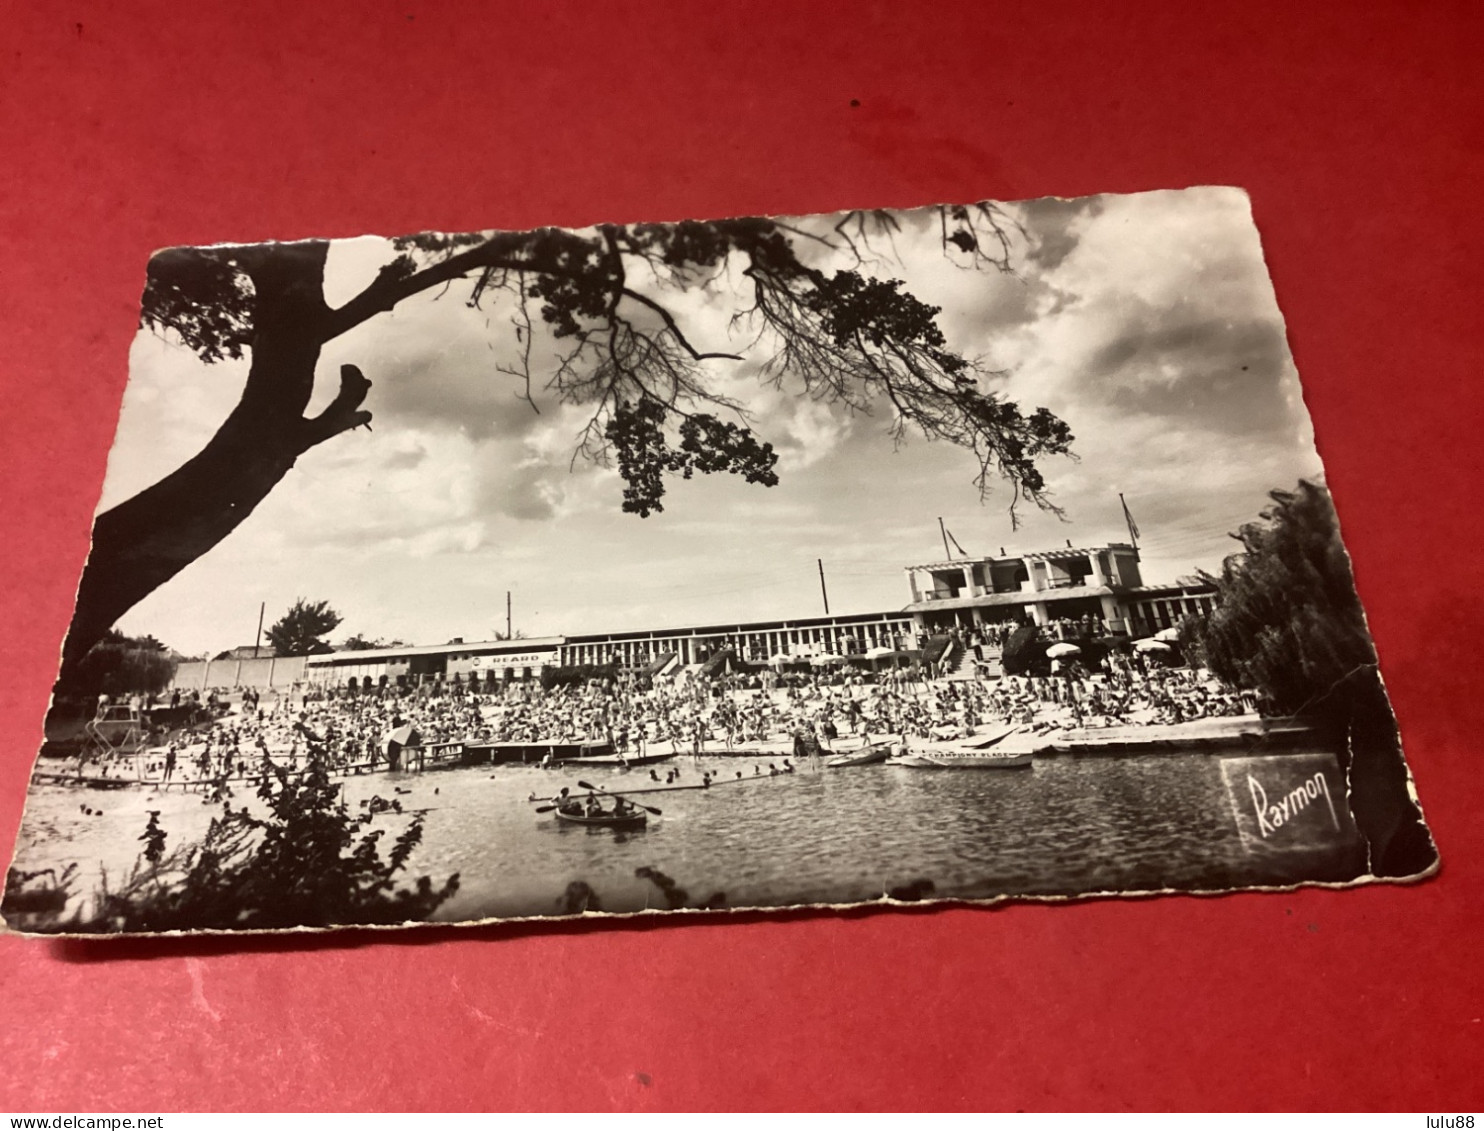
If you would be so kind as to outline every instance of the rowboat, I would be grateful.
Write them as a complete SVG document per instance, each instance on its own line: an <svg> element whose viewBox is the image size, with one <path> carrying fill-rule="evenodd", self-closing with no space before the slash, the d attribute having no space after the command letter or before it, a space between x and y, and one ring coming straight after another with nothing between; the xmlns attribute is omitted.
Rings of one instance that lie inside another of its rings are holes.
<svg viewBox="0 0 1484 1131"><path fill-rule="evenodd" d="M647 822L647 814L642 811L621 815L606 811L589 815L585 813L571 813L558 809L554 812L558 819L569 823L594 827L603 827L618 830L632 830L645 828Z"/></svg>
<svg viewBox="0 0 1484 1131"><path fill-rule="evenodd" d="M840 768L873 764L885 762L890 754L890 745L886 743L879 743L858 750L837 755L826 760L824 765L829 768Z"/></svg>

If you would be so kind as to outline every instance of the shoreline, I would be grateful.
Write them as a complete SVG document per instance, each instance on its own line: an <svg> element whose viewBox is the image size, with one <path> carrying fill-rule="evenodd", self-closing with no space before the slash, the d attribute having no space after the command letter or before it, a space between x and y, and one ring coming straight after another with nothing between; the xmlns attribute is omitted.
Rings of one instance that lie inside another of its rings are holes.
<svg viewBox="0 0 1484 1131"><path fill-rule="evenodd" d="M1276 754L1285 748L1306 744L1321 734L1316 726L1296 718L1267 718L1253 715L1219 716L1174 723L1124 724L1098 728L1026 727L1010 738L1033 744L1035 757L1109 756L1157 753L1211 753L1269 747ZM177 776L167 783L152 777L120 776L44 770L39 759L31 774L31 783L103 790L180 788L184 790L210 788L225 783L249 783L262 779L261 769L242 774L200 777ZM396 774L404 778L471 766L461 757L451 757L432 764L388 766L384 760L331 769L333 779ZM778 739L699 751L701 756L739 759L780 759L796 757L791 739ZM615 769L626 772L693 756L691 751L636 754L633 765L557 759L545 769L589 771ZM928 753L973 753L975 734L955 738L907 739L909 750ZM870 733L839 738L833 745L819 745L818 755L825 758L850 753L862 747L899 739L897 734ZM569 743L510 743L532 753ZM482 742L461 743L438 743L447 750L490 745ZM304 767L296 757L288 763L274 763L293 772ZM526 759L486 765L537 765ZM152 756L150 751L133 758Z"/></svg>

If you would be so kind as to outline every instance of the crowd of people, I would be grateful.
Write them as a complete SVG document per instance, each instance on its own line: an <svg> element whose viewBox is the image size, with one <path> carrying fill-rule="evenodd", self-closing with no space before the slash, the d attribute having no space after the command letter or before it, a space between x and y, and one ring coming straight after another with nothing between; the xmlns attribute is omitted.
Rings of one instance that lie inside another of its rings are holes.
<svg viewBox="0 0 1484 1131"><path fill-rule="evenodd" d="M1073 661L1051 676L1008 676L998 679L928 679L920 666L869 673L850 670L742 673L655 683L635 676L544 688L536 681L495 688L453 682L357 690L316 687L274 691L208 692L204 698L212 724L181 732L146 753L145 777L168 784L239 780L261 772L262 762L294 767L314 757L335 771L362 772L390 768L395 754L389 740L425 750L469 744L607 743L619 755L828 751L897 736L927 741L970 738L984 726L1012 723L1044 730L1180 722L1257 710L1254 694L1230 690L1201 669L1175 667L1140 654L1112 651L1090 667Z"/></svg>

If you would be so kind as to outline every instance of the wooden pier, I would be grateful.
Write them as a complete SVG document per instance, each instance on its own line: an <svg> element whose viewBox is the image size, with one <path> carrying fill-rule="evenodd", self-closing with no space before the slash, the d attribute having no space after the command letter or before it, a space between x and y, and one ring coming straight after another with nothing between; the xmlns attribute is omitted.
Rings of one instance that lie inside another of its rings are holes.
<svg viewBox="0 0 1484 1131"><path fill-rule="evenodd" d="M1048 732L1043 737L1050 747L1046 753L1056 755L1107 755L1161 753L1218 752L1246 749L1284 749L1321 744L1325 738L1319 729L1305 720L1289 718L1268 719L1255 715L1214 717L1169 724L1122 725L1100 728L1081 728Z"/></svg>

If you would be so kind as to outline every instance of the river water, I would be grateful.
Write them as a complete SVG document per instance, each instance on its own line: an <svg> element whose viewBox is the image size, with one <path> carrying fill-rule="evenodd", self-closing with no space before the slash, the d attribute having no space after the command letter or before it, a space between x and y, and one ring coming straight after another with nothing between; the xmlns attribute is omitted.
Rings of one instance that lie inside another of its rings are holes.
<svg viewBox="0 0 1484 1131"><path fill-rule="evenodd" d="M646 785L648 770L585 769L579 773L515 766L349 778L344 793L352 807L375 794L427 811L423 842L409 862L406 878L461 876L460 891L434 915L444 921L565 913L577 905L614 912L710 903L735 908L867 902L884 896L980 899L999 895L1219 889L1351 878L1363 870L1351 830L1290 852L1257 851L1239 830L1236 809L1245 802L1224 782L1220 758L1206 753L1039 758L1030 769L930 770L880 765L767 776L767 762L718 757L677 760L656 769L681 768L683 783L699 782L703 768L740 784L638 797L663 810L644 830L626 833L575 826L535 812L529 794L545 796L580 779L618 790ZM79 865L79 891L93 890L101 870L116 878L136 861L148 810L158 810L172 849L201 835L215 810L191 792L101 792L43 785L32 789L15 862L22 870ZM407 819L387 814L388 841ZM659 883L640 870L663 873Z"/></svg>

